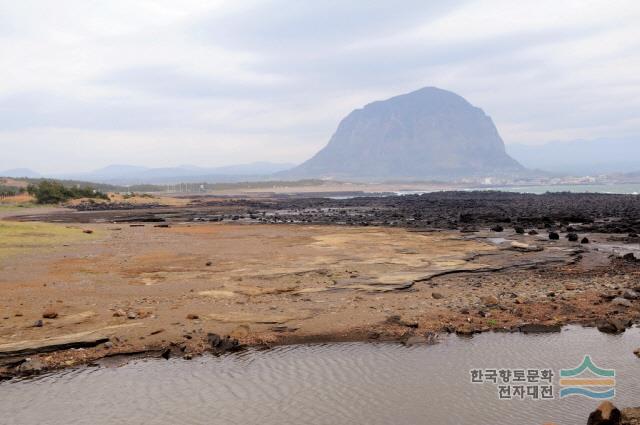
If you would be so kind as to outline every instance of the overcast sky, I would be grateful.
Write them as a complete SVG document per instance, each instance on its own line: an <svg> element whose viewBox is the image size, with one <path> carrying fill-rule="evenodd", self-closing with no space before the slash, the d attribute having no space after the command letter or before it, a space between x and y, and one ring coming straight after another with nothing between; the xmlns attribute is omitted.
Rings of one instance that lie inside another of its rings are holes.
<svg viewBox="0 0 640 425"><path fill-rule="evenodd" d="M25 166L43 172L85 171L113 163L158 166L189 164L212 166L251 161L301 162L325 145L342 117L364 104L429 85L457 92L492 117L506 143L536 144L551 141L601 138L628 138L640 135L640 3L636 1L402 1L337 1L63 0L0 0L0 170Z"/></svg>

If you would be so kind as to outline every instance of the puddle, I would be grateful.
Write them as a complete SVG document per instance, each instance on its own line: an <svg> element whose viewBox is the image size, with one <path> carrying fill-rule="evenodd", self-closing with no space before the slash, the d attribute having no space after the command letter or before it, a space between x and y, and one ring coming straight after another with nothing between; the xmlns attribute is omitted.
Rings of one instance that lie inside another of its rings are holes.
<svg viewBox="0 0 640 425"><path fill-rule="evenodd" d="M499 424L540 425L548 421L562 425L585 425L589 413L600 402L580 396L559 399L558 370L577 367L587 353L598 367L616 370L615 403L620 406L640 405L640 361L632 352L640 346L640 329L635 328L616 336L603 334L594 329L567 327L560 333L533 335L505 333L486 333L467 339L450 336L437 345L407 347L397 344L347 343L287 346L265 351L252 350L220 357L206 356L190 360L138 360L116 368L81 368L29 379L0 383L0 423L15 425L40 424L111 424L115 423L182 424L422 424ZM492 384L471 384L469 370L486 368L553 369L554 400L499 400L497 388Z"/></svg>

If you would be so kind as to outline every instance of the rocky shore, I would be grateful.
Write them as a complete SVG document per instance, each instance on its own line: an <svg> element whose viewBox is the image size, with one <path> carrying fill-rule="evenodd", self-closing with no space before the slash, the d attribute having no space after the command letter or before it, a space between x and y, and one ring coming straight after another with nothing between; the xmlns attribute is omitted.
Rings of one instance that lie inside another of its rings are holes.
<svg viewBox="0 0 640 425"><path fill-rule="evenodd" d="M596 327L602 332L619 333L640 320L640 263L635 256L640 215L640 201L637 196L586 194L523 195L506 193L443 193L414 196L357 198L344 200L305 198L231 199L194 198L187 207L149 207L111 210L53 211L42 215L28 211L12 220L37 221L42 228L31 240L29 250L18 244L0 252L0 281L6 293L0 320L0 376L8 377L129 356L179 356L189 358L208 351L223 352L241 347L328 341L398 341L410 344L429 340L441 332L468 336L485 331L555 332L568 323ZM63 231L74 236L70 239L52 239L45 234L48 225L53 236Z"/></svg>

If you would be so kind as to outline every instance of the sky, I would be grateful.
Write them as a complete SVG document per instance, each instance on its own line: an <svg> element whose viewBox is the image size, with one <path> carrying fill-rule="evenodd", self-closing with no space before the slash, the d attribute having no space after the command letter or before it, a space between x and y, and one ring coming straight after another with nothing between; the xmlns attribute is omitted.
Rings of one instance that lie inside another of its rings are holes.
<svg viewBox="0 0 640 425"><path fill-rule="evenodd" d="M326 144L343 116L368 103L431 85L458 93L491 116L506 144L537 144L578 139L635 138L640 134L640 1L594 1L429 1L425 0L357 1L73 0L0 0L0 170L25 167L45 173L83 172L111 164L132 164L159 167L186 164L214 166L261 161L300 163Z"/></svg>

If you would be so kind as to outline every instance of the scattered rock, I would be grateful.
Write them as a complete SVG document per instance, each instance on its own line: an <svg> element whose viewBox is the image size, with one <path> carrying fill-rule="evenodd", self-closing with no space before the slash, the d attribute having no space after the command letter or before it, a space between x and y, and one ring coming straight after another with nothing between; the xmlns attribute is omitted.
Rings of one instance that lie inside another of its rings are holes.
<svg viewBox="0 0 640 425"><path fill-rule="evenodd" d="M108 342L105 342L103 346L105 347L103 348L109 349L113 348L113 343L110 341L106 341Z"/></svg>
<svg viewBox="0 0 640 425"><path fill-rule="evenodd" d="M213 262L212 264L212 261L208 261L208 263L207 261L205 265L208 266L206 267L212 266Z"/></svg>
<svg viewBox="0 0 640 425"><path fill-rule="evenodd" d="M559 234L556 232L549 232L549 236L548 234L549 240L559 240Z"/></svg>
<svg viewBox="0 0 640 425"><path fill-rule="evenodd" d="M240 325L238 326L229 333L230 338L239 339L245 338L249 335L250 329L248 325Z"/></svg>
<svg viewBox="0 0 640 425"><path fill-rule="evenodd" d="M640 406L635 408L626 408L622 410L622 420L621 425L640 425Z"/></svg>
<svg viewBox="0 0 640 425"><path fill-rule="evenodd" d="M40 318L39 320L35 321L33 325L33 327L41 327L43 326L43 322Z"/></svg>
<svg viewBox="0 0 640 425"><path fill-rule="evenodd" d="M578 240L578 235L575 233L571 232L566 235L567 239L571 242L577 242Z"/></svg>
<svg viewBox="0 0 640 425"><path fill-rule="evenodd" d="M473 328L471 326L467 325L462 325L458 327L457 327L455 331L456 335L468 337L472 336L475 332Z"/></svg>
<svg viewBox="0 0 640 425"><path fill-rule="evenodd" d="M640 294L637 292L631 289L626 289L623 294L623 298L624 298L628 300L636 300L640 298Z"/></svg>
<svg viewBox="0 0 640 425"><path fill-rule="evenodd" d="M514 226L514 229L517 234L524 234L525 232L525 231L524 227L520 226Z"/></svg>
<svg viewBox="0 0 640 425"><path fill-rule="evenodd" d="M409 322L404 320L398 315L394 315L387 317L386 322L386 323L391 324L407 327L414 328L416 328L420 325L416 322L411 321Z"/></svg>
<svg viewBox="0 0 640 425"><path fill-rule="evenodd" d="M137 318L138 317L136 313L136 312L131 311L127 313L127 318L132 320Z"/></svg>
<svg viewBox="0 0 640 425"><path fill-rule="evenodd" d="M37 358L26 358L25 361L20 364L16 368L18 372L25 374L31 374L38 373L45 369L45 365L42 361Z"/></svg>
<svg viewBox="0 0 640 425"><path fill-rule="evenodd" d="M441 293L437 292L433 292L431 295L433 299L442 299L443 297L443 295Z"/></svg>
<svg viewBox="0 0 640 425"><path fill-rule="evenodd" d="M170 348L166 348L161 354L161 357L167 360L171 357L171 350Z"/></svg>
<svg viewBox="0 0 640 425"><path fill-rule="evenodd" d="M379 339L381 335L380 332L375 331L371 331L367 334L367 338L371 340L375 340Z"/></svg>
<svg viewBox="0 0 640 425"><path fill-rule="evenodd" d="M590 414L588 420L587 425L620 425L622 416L620 411L609 401L603 401L598 407L595 411Z"/></svg>
<svg viewBox="0 0 640 425"><path fill-rule="evenodd" d="M611 302L612 304L625 307L631 307L632 305L631 301L630 301L627 299L620 297L615 297Z"/></svg>
<svg viewBox="0 0 640 425"><path fill-rule="evenodd" d="M42 317L45 318L50 319L54 319L58 317L58 313L55 311L51 309L48 309L43 312Z"/></svg>
<svg viewBox="0 0 640 425"><path fill-rule="evenodd" d="M93 230L89 229L85 229L84 228L83 233L88 234L92 234L93 232Z"/></svg>
<svg viewBox="0 0 640 425"><path fill-rule="evenodd" d="M171 226L168 224L156 224L158 225L154 225L154 227L159 228L168 228Z"/></svg>
<svg viewBox="0 0 640 425"><path fill-rule="evenodd" d="M639 348L635 350L634 353L636 356L640 358L640 348Z"/></svg>
<svg viewBox="0 0 640 425"><path fill-rule="evenodd" d="M512 250L522 252L536 252L543 251L542 247L536 245L532 245L524 243L513 241L515 242L511 242L509 249Z"/></svg>
<svg viewBox="0 0 640 425"><path fill-rule="evenodd" d="M480 302L487 307L491 307L497 305L499 301L496 297L491 295L486 295L488 296L481 296L480 298Z"/></svg>
<svg viewBox="0 0 640 425"><path fill-rule="evenodd" d="M538 235L538 232L534 229L533 229L529 231L528 234L533 236L534 235Z"/></svg>
<svg viewBox="0 0 640 425"><path fill-rule="evenodd" d="M634 262L637 260L634 254L630 252L622 256L622 259L629 262Z"/></svg>
<svg viewBox="0 0 640 425"><path fill-rule="evenodd" d="M557 324L550 324L530 323L526 323L528 324L523 324L517 327L518 331L526 334L529 333L553 333L561 331L561 325Z"/></svg>
<svg viewBox="0 0 640 425"><path fill-rule="evenodd" d="M597 329L602 332L605 333L615 334L624 332L629 325L629 323L616 318L611 318L609 319L603 320L597 323Z"/></svg>
<svg viewBox="0 0 640 425"><path fill-rule="evenodd" d="M190 320L195 320L199 319L199 316L200 315L191 313L186 316L186 318Z"/></svg>
<svg viewBox="0 0 640 425"><path fill-rule="evenodd" d="M227 335L222 339L218 334L212 333L207 333L207 341L213 351L217 354L221 354L227 352L236 351L242 348L237 339L234 339Z"/></svg>
<svg viewBox="0 0 640 425"><path fill-rule="evenodd" d="M491 226L491 230L495 232L501 232L505 229L500 225L496 225L492 227Z"/></svg>
<svg viewBox="0 0 640 425"><path fill-rule="evenodd" d="M191 360L193 358L192 354L188 353L183 356L184 361L185 360Z"/></svg>
<svg viewBox="0 0 640 425"><path fill-rule="evenodd" d="M581 244L589 244L590 242L588 238L587 237L583 237L581 241Z"/></svg>
<svg viewBox="0 0 640 425"><path fill-rule="evenodd" d="M116 309L113 314L113 317L124 317L126 316L126 312L124 310L120 309Z"/></svg>
<svg viewBox="0 0 640 425"><path fill-rule="evenodd" d="M404 345L409 347L412 346L416 345L427 344L427 339L423 336L416 335L408 337L406 340L403 341Z"/></svg>

